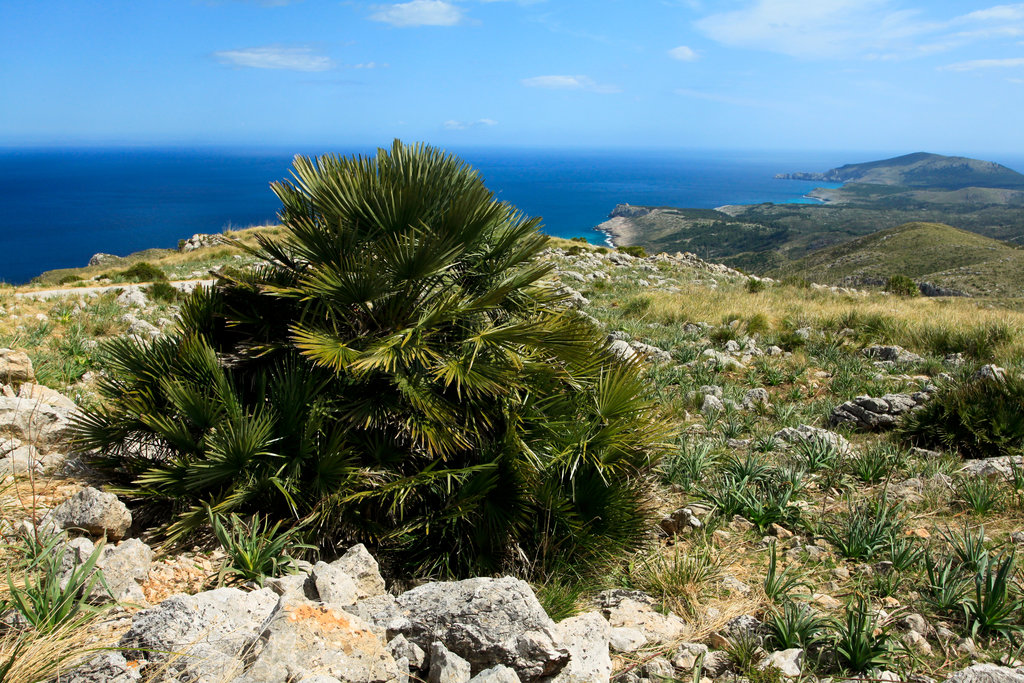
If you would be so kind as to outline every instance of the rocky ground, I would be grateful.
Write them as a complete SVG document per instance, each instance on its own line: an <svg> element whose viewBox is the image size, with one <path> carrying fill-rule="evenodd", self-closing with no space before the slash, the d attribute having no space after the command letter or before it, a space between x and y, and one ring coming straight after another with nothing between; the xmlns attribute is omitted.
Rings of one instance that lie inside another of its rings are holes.
<svg viewBox="0 0 1024 683"><path fill-rule="evenodd" d="M989 347L951 351L923 334L940 316L897 312L893 298L842 289L796 290L683 254L638 259L618 252L565 244L547 254L572 306L607 329L612 350L647 367L652 389L682 433L673 456L661 465L663 488L651 493L659 509L648 548L612 575L580 585L496 577L407 583L384 575L370 550L355 544L337 557L310 557L284 576L226 586L217 579L229 557L206 538L187 549L158 547L126 506L68 445L69 422L103 367L95 339L126 334L154 337L173 324L174 304L155 304L137 287L118 292L77 292L55 302L10 298L3 302L7 344L28 350L0 349L0 470L6 477L2 505L7 565L14 568L25 545L53 542L61 586L79 586L75 597L97 609L76 625L76 645L67 652L41 638L53 666L31 669L24 654L38 629L7 596L1 659L15 663L1 680L110 681L448 682L766 681L794 678L1024 683L1024 655L997 631L980 631L959 615L974 589L965 583L949 610L936 607L937 583L925 558L967 548L973 538L985 557L1006 557L1024 542L1024 464L1019 453L966 462L954 453L909 448L892 435L906 416L926 405L945 384L960 381L999 382L1022 369L1017 337L1010 336ZM875 512L896 519L870 552L851 552L857 509L884 499ZM76 367L55 372L51 359L74 333L83 356ZM851 671L839 651L860 643L879 654L859 671ZM1014 568L1009 596L1020 596L1020 572ZM894 328L864 312L887 310ZM992 506L978 505L982 487L991 487ZM850 620L861 613L868 626L854 633ZM1024 615L1018 602L1007 618L1019 625Z"/></svg>

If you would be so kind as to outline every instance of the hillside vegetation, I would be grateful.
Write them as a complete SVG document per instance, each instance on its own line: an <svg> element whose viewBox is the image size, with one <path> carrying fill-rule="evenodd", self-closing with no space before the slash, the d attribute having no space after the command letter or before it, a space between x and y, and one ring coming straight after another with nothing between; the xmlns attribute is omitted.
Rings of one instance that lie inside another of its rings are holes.
<svg viewBox="0 0 1024 683"><path fill-rule="evenodd" d="M777 276L795 276L822 283L851 286L878 285L895 275L904 275L918 282L927 282L940 287L974 295L1010 297L1024 297L1024 249L943 224L914 222L902 225L818 250L772 273Z"/></svg>

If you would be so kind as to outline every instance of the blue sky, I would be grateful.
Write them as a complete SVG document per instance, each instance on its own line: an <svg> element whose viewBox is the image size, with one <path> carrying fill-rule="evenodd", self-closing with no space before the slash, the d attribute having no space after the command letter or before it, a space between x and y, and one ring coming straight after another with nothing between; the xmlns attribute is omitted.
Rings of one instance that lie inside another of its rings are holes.
<svg viewBox="0 0 1024 683"><path fill-rule="evenodd" d="M845 149L1024 155L1024 4L934 0L421 0L397 3L329 0L0 0L0 145L132 144L317 145L379 145L398 137L449 146L654 147L716 149Z"/></svg>

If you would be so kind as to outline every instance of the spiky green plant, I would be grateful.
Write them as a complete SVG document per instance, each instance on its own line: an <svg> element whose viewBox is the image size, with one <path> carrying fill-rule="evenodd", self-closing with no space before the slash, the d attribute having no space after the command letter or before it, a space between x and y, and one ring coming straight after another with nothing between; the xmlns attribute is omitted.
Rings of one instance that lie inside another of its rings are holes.
<svg viewBox="0 0 1024 683"><path fill-rule="evenodd" d="M845 513L838 516L822 528L823 534L828 541L833 544L842 556L850 559L869 560L885 548L893 534L898 533L902 527L901 506L897 503L890 502L884 495L855 505L851 500Z"/></svg>
<svg viewBox="0 0 1024 683"><path fill-rule="evenodd" d="M1015 578L1016 566L1015 552L1011 551L999 557L986 556L985 560L978 568L973 577L974 591L962 603L963 615L972 636L1001 636L1007 639L1016 646L1018 636L1024 632L1024 625L1020 621L1020 613L1024 608L1024 599L1021 588Z"/></svg>
<svg viewBox="0 0 1024 683"><path fill-rule="evenodd" d="M1019 451L1024 445L1024 411L1019 410L1024 401L1024 377L1010 374L1004 380L974 379L944 385L923 408L908 415L901 425L901 432L906 439L920 446L957 451L966 458L980 458L1008 455Z"/></svg>
<svg viewBox="0 0 1024 683"><path fill-rule="evenodd" d="M296 550L313 550L314 546L298 543L295 538L301 529L293 527L282 531L282 520L271 525L265 517L255 515L248 519L243 519L234 514L225 517L208 510L211 529L227 556L219 574L221 582L228 578L243 581L253 581L262 586L266 579L296 572L298 568L295 560L290 553Z"/></svg>
<svg viewBox="0 0 1024 683"><path fill-rule="evenodd" d="M292 181L275 183L285 237L257 236L257 267L222 277L213 288L196 292L182 305L180 332L152 342L115 341L107 349L110 374L98 383L105 403L77 420L78 444L101 454L98 463L123 479L125 493L171 513L167 533L178 539L206 521L205 505L220 514L260 514L302 527L306 541L324 545L359 539L396 554L399 565L436 576L499 571L568 557L589 563L638 546L646 532L650 469L664 449L665 430L635 365L615 360L594 325L567 305L565 293L542 281L552 266L537 259L547 240L533 220L494 198L473 168L431 147L396 144L371 158L296 157Z"/></svg>
<svg viewBox="0 0 1024 683"><path fill-rule="evenodd" d="M890 635L891 622L879 622L871 611L867 602L863 597L859 597L853 603L846 606L844 616L836 625L834 650L840 664L850 672L863 673L875 668L884 668L892 665L898 648Z"/></svg>
<svg viewBox="0 0 1024 683"><path fill-rule="evenodd" d="M786 601L780 609L776 608L769 611L766 621L769 631L769 636L775 648L780 650L794 648L809 648L822 642L827 636L829 620L819 615L808 605Z"/></svg>

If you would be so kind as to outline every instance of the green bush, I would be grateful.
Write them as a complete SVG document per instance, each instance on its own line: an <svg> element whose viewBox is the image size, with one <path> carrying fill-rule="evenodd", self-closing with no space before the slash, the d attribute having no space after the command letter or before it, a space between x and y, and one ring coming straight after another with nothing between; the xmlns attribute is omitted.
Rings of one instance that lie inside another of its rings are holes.
<svg viewBox="0 0 1024 683"><path fill-rule="evenodd" d="M918 287L911 278L904 275L893 275L886 281L885 291L901 296L906 296L911 297L920 295L920 291Z"/></svg>
<svg viewBox="0 0 1024 683"><path fill-rule="evenodd" d="M171 284L165 281L157 281L145 289L147 296L154 301L169 303L175 303L181 296L181 292Z"/></svg>
<svg viewBox="0 0 1024 683"><path fill-rule="evenodd" d="M648 256L643 246L635 245L630 246L621 246L617 248L620 252L639 258L644 258Z"/></svg>
<svg viewBox="0 0 1024 683"><path fill-rule="evenodd" d="M759 293L764 291L767 287L766 283L761 279L748 278L746 285L746 290L750 293Z"/></svg>
<svg viewBox="0 0 1024 683"><path fill-rule="evenodd" d="M258 236L249 252L262 263L195 292L182 305L179 332L152 341L114 340L106 348L108 373L97 385L105 402L76 421L79 445L97 451L96 463L119 478L139 504L166 515L168 536L178 539L207 522L205 505L218 514L267 515L268 522L301 527L302 540L325 547L356 540L371 544L397 569L435 576L537 570L555 562L585 567L638 547L649 530L651 470L665 448L666 430L641 378L639 364L622 363L609 354L604 336L583 317L566 312L563 293L542 281L552 267L536 258L548 243L533 220L495 198L472 168L436 149L398 143L370 158L296 157L293 182L275 183L285 237Z"/></svg>
<svg viewBox="0 0 1024 683"><path fill-rule="evenodd" d="M60 278L57 282L58 285L62 285L74 283L81 281L81 277L77 275L71 274L66 274Z"/></svg>
<svg viewBox="0 0 1024 683"><path fill-rule="evenodd" d="M577 242L584 244L588 244L588 241L586 237L580 236L576 236L578 237L574 237L570 238L570 241Z"/></svg>
<svg viewBox="0 0 1024 683"><path fill-rule="evenodd" d="M151 282L168 281L167 275L160 269L145 261L141 261L118 273L114 274L113 279L121 281L134 282Z"/></svg>
<svg viewBox="0 0 1024 683"><path fill-rule="evenodd" d="M944 385L922 409L910 413L901 425L901 432L904 438L922 447L956 451L966 458L981 458L1007 455L1019 451L1024 445L1024 411L1020 410L1024 402L1024 378L1008 375L1004 381L974 379Z"/></svg>

